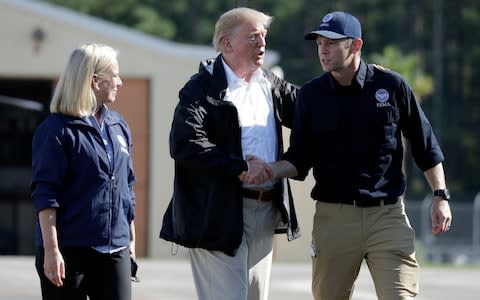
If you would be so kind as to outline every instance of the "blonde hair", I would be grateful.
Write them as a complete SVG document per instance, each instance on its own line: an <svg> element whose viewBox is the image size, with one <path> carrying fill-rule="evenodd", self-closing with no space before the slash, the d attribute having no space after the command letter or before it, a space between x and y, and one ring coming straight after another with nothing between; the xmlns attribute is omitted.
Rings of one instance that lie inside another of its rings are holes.
<svg viewBox="0 0 480 300"><path fill-rule="evenodd" d="M109 46L99 44L89 43L81 46L73 51L63 72L60 77L55 89L50 106L50 112L55 113L59 113L79 117L83 117L92 115L96 109L97 103L95 95L92 86L92 80L94 74L101 76L111 71L113 66L117 61L118 52Z"/></svg>
<svg viewBox="0 0 480 300"><path fill-rule="evenodd" d="M255 23L259 22L263 24L264 28L267 29L270 25L272 21L272 17L261 12L250 8L242 7L238 7L230 10L221 15L215 25L215 32L213 38L213 45L216 51L223 52L223 46L221 42L223 38L232 35L237 27L242 24L250 22Z"/></svg>

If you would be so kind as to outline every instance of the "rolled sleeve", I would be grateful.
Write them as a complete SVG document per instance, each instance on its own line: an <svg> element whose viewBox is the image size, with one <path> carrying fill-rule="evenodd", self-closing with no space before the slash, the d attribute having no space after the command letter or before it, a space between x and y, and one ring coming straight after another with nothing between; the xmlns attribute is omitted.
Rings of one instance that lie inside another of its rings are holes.
<svg viewBox="0 0 480 300"><path fill-rule="evenodd" d="M410 87L404 82L402 88L405 95L406 102L403 104L406 105L405 115L402 118L403 121L402 126L403 134L410 141L412 155L418 167L423 171L427 170L444 161L444 156L437 139L433 131L432 127L421 106Z"/></svg>

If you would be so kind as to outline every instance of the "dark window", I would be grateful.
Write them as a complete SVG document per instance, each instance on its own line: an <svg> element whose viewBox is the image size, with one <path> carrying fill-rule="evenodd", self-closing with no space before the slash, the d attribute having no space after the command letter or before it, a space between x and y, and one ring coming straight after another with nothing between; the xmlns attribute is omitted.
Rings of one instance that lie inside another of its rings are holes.
<svg viewBox="0 0 480 300"><path fill-rule="evenodd" d="M0 254L32 254L34 250L33 237L35 218L35 213L30 202L31 155L31 141L36 127L48 114L48 108L52 92L53 81L49 80L33 80L23 79L19 80L5 79L0 79L0 137L1 141L0 146Z"/></svg>

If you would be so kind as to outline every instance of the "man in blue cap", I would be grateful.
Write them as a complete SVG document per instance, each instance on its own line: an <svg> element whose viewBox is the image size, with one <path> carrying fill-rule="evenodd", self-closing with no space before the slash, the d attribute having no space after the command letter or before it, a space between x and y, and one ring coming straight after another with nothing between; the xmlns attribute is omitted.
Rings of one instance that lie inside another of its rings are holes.
<svg viewBox="0 0 480 300"><path fill-rule="evenodd" d="M415 257L414 245L415 235L406 215L403 197L406 187L405 179L402 170L403 153L402 134L410 142L412 154L418 167L422 170L433 192L431 213L432 221L432 233L436 235L448 231L452 219L442 162L444 157L430 124L408 83L399 74L367 64L361 59L362 39L361 26L357 18L347 13L336 11L324 16L318 28L305 35L305 39L317 41L319 59L325 73L307 83L301 88L295 106L294 122L292 127L290 147L282 160L270 166L275 177L290 177L303 180L312 167L315 184L310 196L316 201L312 240L312 252L313 272L312 289L315 300L342 300L351 298L354 284L364 258L367 263L375 285L378 299L412 299L418 292L419 267ZM247 178L254 182L256 178Z"/></svg>

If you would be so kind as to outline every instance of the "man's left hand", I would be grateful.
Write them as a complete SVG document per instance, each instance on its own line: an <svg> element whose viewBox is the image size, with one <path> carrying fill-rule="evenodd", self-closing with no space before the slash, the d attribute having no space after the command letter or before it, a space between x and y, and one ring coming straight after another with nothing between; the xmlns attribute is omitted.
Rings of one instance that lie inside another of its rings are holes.
<svg viewBox="0 0 480 300"><path fill-rule="evenodd" d="M432 235L438 235L447 232L450 228L452 220L452 216L450 208L448 201L440 198L434 197L431 209L432 229Z"/></svg>

